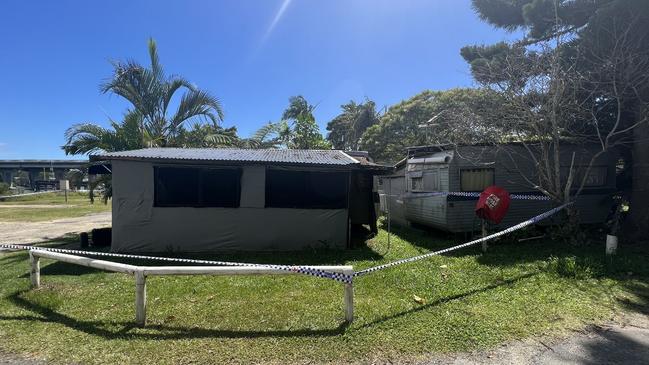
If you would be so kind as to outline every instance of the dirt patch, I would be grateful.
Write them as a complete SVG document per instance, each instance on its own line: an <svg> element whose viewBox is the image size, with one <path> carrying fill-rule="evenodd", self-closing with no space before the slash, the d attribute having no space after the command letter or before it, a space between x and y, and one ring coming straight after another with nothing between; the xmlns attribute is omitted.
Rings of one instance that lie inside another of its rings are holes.
<svg viewBox="0 0 649 365"><path fill-rule="evenodd" d="M111 212L92 214L80 217L69 218L38 222L0 222L0 243L11 244L25 244L46 241L61 237L70 233L88 232L94 228L99 228L108 227L112 225Z"/></svg>
<svg viewBox="0 0 649 365"><path fill-rule="evenodd" d="M463 365L486 364L526 364L530 365L565 364L649 364L649 316L638 314L630 314L625 316L618 321L599 326L591 326L570 336L558 338L533 338L503 344L493 350L448 355L433 358L416 364L448 364Z"/></svg>
<svg viewBox="0 0 649 365"><path fill-rule="evenodd" d="M39 360L21 357L11 354L6 353L0 350L0 365L45 365L45 363Z"/></svg>

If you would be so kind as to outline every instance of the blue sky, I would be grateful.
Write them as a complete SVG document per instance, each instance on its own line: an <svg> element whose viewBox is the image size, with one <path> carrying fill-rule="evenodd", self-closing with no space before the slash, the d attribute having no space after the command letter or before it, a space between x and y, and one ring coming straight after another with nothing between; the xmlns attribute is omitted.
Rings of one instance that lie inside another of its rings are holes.
<svg viewBox="0 0 649 365"><path fill-rule="evenodd" d="M224 126L237 126L240 135L247 136L266 122L278 120L290 96L301 94L317 107L315 114L321 129L339 112L339 106L350 100L373 99L381 107L396 103L426 89L440 90L473 84L467 65L458 53L462 45L493 42L516 37L481 22L472 11L469 0L342 0L144 1L21 1L1 2L0 9L0 159L67 158L60 148L64 141L64 131L73 123L90 122L106 125L109 118L120 119L128 104L115 95L100 94L98 84L112 73L109 60L131 58L147 63L146 41L150 36L157 40L161 60L167 72L180 74L218 97L222 102L226 115Z"/></svg>

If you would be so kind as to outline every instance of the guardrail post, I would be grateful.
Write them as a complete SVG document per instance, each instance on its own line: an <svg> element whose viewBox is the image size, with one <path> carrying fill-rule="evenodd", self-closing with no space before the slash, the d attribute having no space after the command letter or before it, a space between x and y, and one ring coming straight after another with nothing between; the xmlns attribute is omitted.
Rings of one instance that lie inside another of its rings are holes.
<svg viewBox="0 0 649 365"><path fill-rule="evenodd" d="M344 283L344 295L345 315L345 319L347 323L352 323L354 316L354 299L353 280L349 283ZM353 278L353 270L344 270L343 273Z"/></svg>
<svg viewBox="0 0 649 365"><path fill-rule="evenodd" d="M139 270L135 272L136 294L136 324L139 326L144 327L146 323L146 277L143 271Z"/></svg>
<svg viewBox="0 0 649 365"><path fill-rule="evenodd" d="M31 286L34 290L40 287L40 259L39 257L34 255L32 251L30 249L29 254L31 268L30 272Z"/></svg>
<svg viewBox="0 0 649 365"><path fill-rule="evenodd" d="M482 228L481 226L482 236L483 238L487 236L487 231L486 224L484 220L482 220ZM487 241L483 241L482 244L482 252L485 253L486 253L488 249L488 245Z"/></svg>

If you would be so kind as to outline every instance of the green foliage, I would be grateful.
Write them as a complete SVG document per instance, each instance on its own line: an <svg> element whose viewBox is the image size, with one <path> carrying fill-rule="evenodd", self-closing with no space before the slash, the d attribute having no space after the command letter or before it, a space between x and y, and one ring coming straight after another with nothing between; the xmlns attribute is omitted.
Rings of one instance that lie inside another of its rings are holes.
<svg viewBox="0 0 649 365"><path fill-rule="evenodd" d="M368 128L378 123L380 115L376 110L376 104L367 98L364 103L357 103L351 100L348 104L341 105L342 113L337 116L327 124L327 129L330 133L326 136L335 149L346 150L351 151L358 150L361 137Z"/></svg>
<svg viewBox="0 0 649 365"><path fill-rule="evenodd" d="M260 128L250 137L245 139L241 139L238 146L242 148L259 148L263 149L270 148L279 148L282 144L288 128L286 122L272 123L270 122Z"/></svg>
<svg viewBox="0 0 649 365"><path fill-rule="evenodd" d="M133 105L128 111L121 122L110 121L111 128L105 128L92 123L75 124L66 131L66 143L62 148L68 155L87 154L103 151L117 151L158 146L186 146L201 147L207 144L230 145L232 140L232 130L224 130L217 125L223 118L223 112L219 100L203 90L197 88L184 78L177 76L167 76L159 60L155 40L149 39L150 66L147 68L134 61L118 61L113 63L113 77L99 87L104 94L108 92L121 96ZM211 127L195 127L190 131L185 130L185 124L190 121L210 122ZM180 91L184 91L179 100L175 112L170 112L172 101Z"/></svg>
<svg viewBox="0 0 649 365"><path fill-rule="evenodd" d="M141 128L142 122L141 114L133 111L128 111L121 122L110 120L111 129L102 127L98 125L90 123L77 124L67 129L65 133L66 143L62 148L67 155L89 154L103 151L108 152L136 149L145 147L145 137Z"/></svg>
<svg viewBox="0 0 649 365"><path fill-rule="evenodd" d="M67 171L65 175L65 177L70 183L70 187L73 188L79 188L82 186L83 180L86 176L86 175L83 170L76 169L72 169L68 171Z"/></svg>
<svg viewBox="0 0 649 365"><path fill-rule="evenodd" d="M605 267L602 262L591 257L579 257L572 255L571 256L559 257L551 257L548 261L548 270L556 273L561 276L580 280L589 279L602 276L605 272Z"/></svg>
<svg viewBox="0 0 649 365"><path fill-rule="evenodd" d="M208 147L212 148L225 147L230 147L236 144L239 139L236 127L224 128L218 125L194 123L189 130L184 128L179 131L177 138L177 142L178 146L187 148Z"/></svg>
<svg viewBox="0 0 649 365"><path fill-rule="evenodd" d="M280 131L279 138L287 148L296 149L330 149L331 145L322 135L314 117L313 112L315 106L309 104L303 96L300 95L289 98L289 105L283 113L282 118L283 120L278 127Z"/></svg>
<svg viewBox="0 0 649 365"><path fill-rule="evenodd" d="M177 76L167 76L159 60L155 41L151 38L148 45L151 65L147 68L134 61L118 61L113 63L114 70L112 78L100 87L101 91L105 93L110 92L122 97L132 104L134 110L142 116L141 126L148 146L179 146L177 138L182 131L186 122L193 120L208 121L216 126L223 118L223 111L219 100L206 91L199 89L184 78ZM175 112L171 113L169 109L175 96L178 91L186 91L181 95Z"/></svg>
<svg viewBox="0 0 649 365"><path fill-rule="evenodd" d="M649 131L649 0L581 0L569 1L547 0L473 0L473 7L481 18L491 24L507 30L519 30L524 32L524 37L510 44L502 43L464 47L460 53L470 65L474 78L485 86L501 90L509 105L518 104L512 117L523 121L530 127L535 141L548 141L545 145L551 145L546 156L559 155L560 141L568 139L573 143L589 144L601 147L601 152L614 151L624 157L625 175L632 175L630 227L627 231L637 232L635 239L646 239L649 234L645 228L649 220L649 198L644 190L649 183L649 156L645 147ZM561 177L540 170L538 176L546 175L550 177L538 185L555 197L563 195L562 199L567 201L570 188L560 186ZM537 166L549 165L553 163L547 159Z"/></svg>
<svg viewBox="0 0 649 365"><path fill-rule="evenodd" d="M616 263L623 275L604 273L588 261L603 256L603 247L589 246L577 248L548 240L531 243L493 244L486 255L474 248L380 271L354 280L355 320L349 327L343 324L342 290L339 282L298 275L276 276L204 276L150 277L147 282L148 324L144 329L133 326L133 278L127 275L105 272L42 259L42 289L29 290L29 260L26 252L7 253L0 257L0 331L3 335L2 350L20 354L36 354L48 362L95 364L254 363L356 363L419 362L432 354L479 350L496 347L502 343L545 335L553 337L609 320L615 314L646 311L649 279L646 262L646 251L634 252L627 247L620 250ZM225 255L202 255L204 259L246 262L313 265L353 265L357 270L451 246L453 240L423 232L393 227L390 249L387 244L387 232L383 230L365 246L350 250L283 253L245 253ZM77 244L77 236L61 243Z"/></svg>
<svg viewBox="0 0 649 365"><path fill-rule="evenodd" d="M0 195L4 195L9 193L10 189L10 184L4 182L0 182Z"/></svg>
<svg viewBox="0 0 649 365"><path fill-rule="evenodd" d="M382 162L395 162L403 158L407 147L431 144L443 144L484 142L498 138L497 131L488 123L487 116L494 116L494 110L499 110L499 97L487 90L477 89L457 89L444 91L425 91L389 108L385 114L380 117L379 123L368 128L363 135L360 144L361 148L368 151L373 158Z"/></svg>

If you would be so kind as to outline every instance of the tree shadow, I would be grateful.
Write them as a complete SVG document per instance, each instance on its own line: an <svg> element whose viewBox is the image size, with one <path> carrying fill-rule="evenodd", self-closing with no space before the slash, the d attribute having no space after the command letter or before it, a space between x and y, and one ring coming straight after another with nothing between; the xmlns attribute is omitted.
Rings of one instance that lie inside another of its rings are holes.
<svg viewBox="0 0 649 365"><path fill-rule="evenodd" d="M89 274L93 274L103 272L103 270L68 263L64 262L57 261L52 263L42 266L40 270L41 275L52 276L62 275L73 276L80 276ZM31 274L26 273L19 277L24 278L29 278Z"/></svg>
<svg viewBox="0 0 649 365"><path fill-rule="evenodd" d="M441 249L457 244L464 243L458 235L441 231L436 229L415 224L413 224L409 227L398 225L391 225L390 233L400 239L410 243L424 250L428 250L433 251ZM388 231L387 223L382 220L379 226L383 230Z"/></svg>
<svg viewBox="0 0 649 365"><path fill-rule="evenodd" d="M249 330L206 329L195 327L172 326L163 324L149 324L141 331L132 331L140 328L133 322L97 321L86 321L78 320L37 303L27 300L21 296L22 292L16 292L6 298L16 306L33 313L35 315L0 316L0 320L32 321L46 323L56 323L87 334L101 337L109 340L116 339L137 339L160 340L213 338L251 338L274 337L279 338L302 337L316 337L335 336L344 333L348 325L345 321L336 327L316 330L308 328L300 329L259 331ZM109 327L122 327L115 330Z"/></svg>
<svg viewBox="0 0 649 365"><path fill-rule="evenodd" d="M134 253L135 255L162 258L174 258L261 264L292 265L345 265L349 262L370 260L375 261L381 260L383 256L375 251L367 244L370 234L366 229L355 233L353 237L355 244L353 248L345 249L329 249L325 248L275 252L269 251L254 252L248 251L236 251L220 253L183 253L179 252L149 253ZM179 264L172 261L165 261L153 259L136 259L132 258L89 255L85 255L96 259L140 266L190 265L195 266L206 266L212 264L201 264L193 263ZM42 275L81 275L93 273L99 271L86 268L74 268L74 265L58 262L54 264L44 265L41 270ZM79 250L95 253L110 253L110 247L90 247L81 249L78 242L70 240L64 242L53 240L47 242L39 243L40 247ZM8 262L16 262L27 259L27 255L16 255L1 259L12 260Z"/></svg>
<svg viewBox="0 0 649 365"><path fill-rule="evenodd" d="M552 349L552 353L546 353L545 363L575 363L587 365L608 364L645 364L649 363L649 330L636 328L613 328L601 327L590 331L587 338L577 338L574 343L568 346L561 344Z"/></svg>
<svg viewBox="0 0 649 365"><path fill-rule="evenodd" d="M23 252L24 253L19 253L12 255L0 256L0 263L5 264L10 264L25 260L29 257L28 256L27 254Z"/></svg>
<svg viewBox="0 0 649 365"><path fill-rule="evenodd" d="M510 286L522 280L538 275L540 272L536 271L505 280L498 281L497 283L492 284L450 296L445 297L423 305L414 308L389 315L367 323L358 328L365 328L370 327L398 318L414 313L429 309L429 308L438 306L448 302L465 298L477 294L486 292L502 286Z"/></svg>
<svg viewBox="0 0 649 365"><path fill-rule="evenodd" d="M618 301L625 309L639 313L645 315L649 315L649 282L640 282L637 281L633 282L628 282L623 284L623 287L629 291L635 298L631 298L625 297L619 298Z"/></svg>

